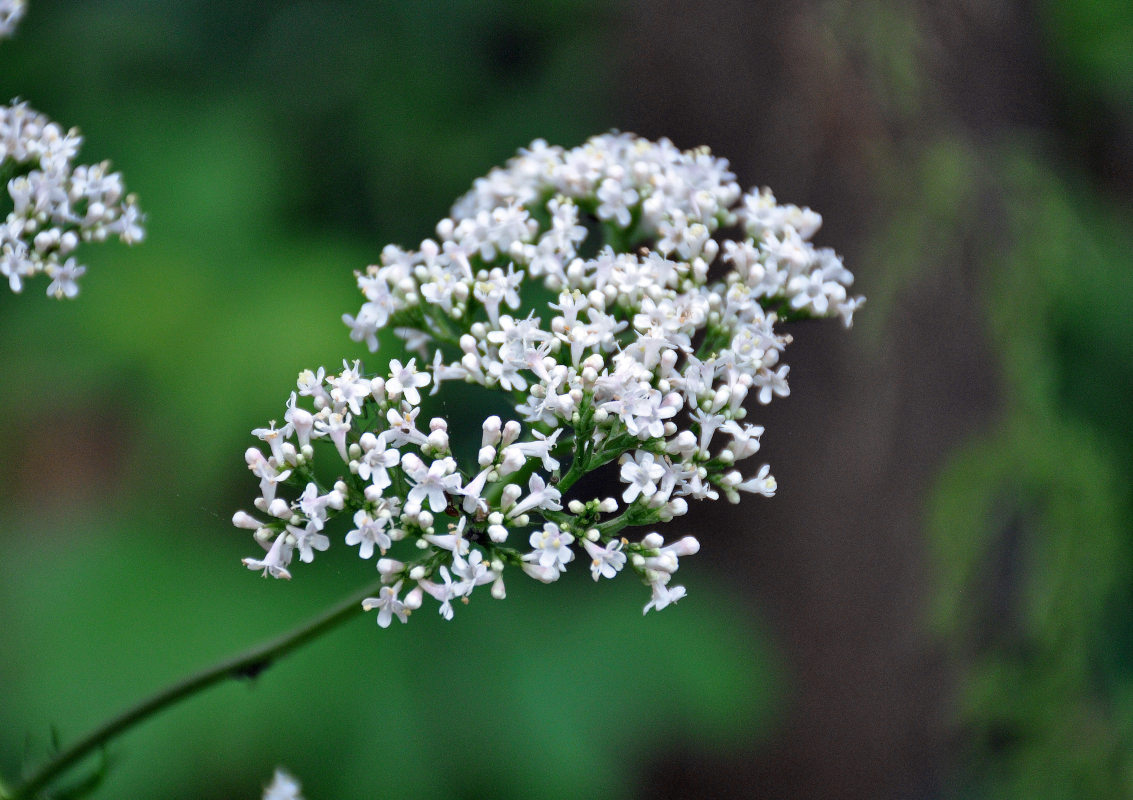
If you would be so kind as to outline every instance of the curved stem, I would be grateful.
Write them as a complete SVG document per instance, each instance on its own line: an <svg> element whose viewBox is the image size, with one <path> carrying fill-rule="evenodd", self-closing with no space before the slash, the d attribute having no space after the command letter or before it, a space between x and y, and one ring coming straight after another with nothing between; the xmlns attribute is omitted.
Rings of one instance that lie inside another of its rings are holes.
<svg viewBox="0 0 1133 800"><path fill-rule="evenodd" d="M254 678L276 660L335 627L357 613L362 599L375 595L381 586L380 582L350 597L316 617L284 634L229 658L173 684L118 715L68 748L59 753L22 784L1 797L13 800L27 800L85 757L114 738L166 708L228 678Z"/></svg>

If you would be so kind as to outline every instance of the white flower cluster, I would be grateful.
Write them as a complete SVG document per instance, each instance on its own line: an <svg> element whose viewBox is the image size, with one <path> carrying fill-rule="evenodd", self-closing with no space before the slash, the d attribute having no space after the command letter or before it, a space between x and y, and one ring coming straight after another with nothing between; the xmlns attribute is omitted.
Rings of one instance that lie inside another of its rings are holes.
<svg viewBox="0 0 1133 800"><path fill-rule="evenodd" d="M15 30L24 14L26 9L26 5L24 0L0 0L0 39L10 37Z"/></svg>
<svg viewBox="0 0 1133 800"><path fill-rule="evenodd" d="M513 566L539 581L554 582L583 551L595 581L631 567L653 591L645 610L663 608L686 593L670 583L682 557L699 551L693 536L668 544L654 531L633 542L621 534L624 528L656 525L688 512L688 499L738 499L742 491L771 497L777 487L767 464L745 475L736 465L758 452L763 428L745 421L749 396L764 404L789 392L782 353L791 338L774 330L783 319L837 316L848 326L862 298L847 294L853 278L833 251L809 243L822 219L811 210L777 204L768 190L742 194L726 162L701 149L683 152L671 145L615 132L568 151L539 141L479 181L415 251L387 246L379 263L356 276L365 301L356 315L343 315L353 338L376 351L379 331L391 327L418 356L368 377L356 360L337 373L303 371L284 415L285 425L255 430L269 450L248 449L245 460L260 482L259 517L238 511L233 524L250 530L267 553L244 564L283 579L296 551L304 563L331 545L324 526L338 514L353 517L345 539L365 560L377 553L383 589L363 603L383 627L419 608L426 593L436 600L445 619L482 584L504 597L504 571ZM518 419L485 418L474 463L457 463L444 418L418 422L424 389L434 395L447 380L477 384L506 396ZM620 497L571 497L582 476L613 462L623 487ZM332 442L338 466L313 465L318 440ZM715 238L724 230L737 227L742 239ZM398 560L386 554L396 547L406 552Z"/></svg>
<svg viewBox="0 0 1133 800"><path fill-rule="evenodd" d="M110 171L109 161L94 165L73 165L82 140L76 128L68 131L19 101L0 107L0 177L6 180L11 209L0 227L0 276L6 279L13 293L22 291L24 281L41 273L51 278L46 294L59 298L73 298L78 292L77 280L87 269L72 255L82 241L103 241L114 235L129 245L143 239L142 217L134 196L125 194L121 174Z"/></svg>

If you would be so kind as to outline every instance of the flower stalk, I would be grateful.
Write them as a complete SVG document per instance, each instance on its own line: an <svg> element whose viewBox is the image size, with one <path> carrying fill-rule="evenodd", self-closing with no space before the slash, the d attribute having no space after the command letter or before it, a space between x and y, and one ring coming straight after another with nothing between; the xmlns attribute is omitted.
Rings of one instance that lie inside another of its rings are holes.
<svg viewBox="0 0 1133 800"><path fill-rule="evenodd" d="M227 679L253 679L282 657L326 633L359 613L362 599L379 591L379 583L352 595L314 618L273 639L250 648L168 686L111 719L79 741L57 754L25 781L11 790L0 784L0 800L30 800L54 781L88 756L108 744L122 734L167 708Z"/></svg>

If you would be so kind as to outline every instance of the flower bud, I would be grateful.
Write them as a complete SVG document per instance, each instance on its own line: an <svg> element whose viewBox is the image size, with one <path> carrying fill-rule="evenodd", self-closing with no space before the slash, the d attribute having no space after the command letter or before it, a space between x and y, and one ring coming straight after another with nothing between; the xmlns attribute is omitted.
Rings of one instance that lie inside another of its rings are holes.
<svg viewBox="0 0 1133 800"><path fill-rule="evenodd" d="M245 511L237 511L233 516L232 523L235 527L244 529L255 530L260 529L261 523Z"/></svg>
<svg viewBox="0 0 1133 800"><path fill-rule="evenodd" d="M499 472L501 476L505 476L515 472L523 466L526 462L526 458L518 448L513 446L509 446L504 449Z"/></svg>
<svg viewBox="0 0 1133 800"><path fill-rule="evenodd" d="M495 445L500 441L501 421L498 416L493 415L486 418L482 424L482 447L490 447Z"/></svg>
<svg viewBox="0 0 1133 800"><path fill-rule="evenodd" d="M390 558L380 558L377 563L377 569L384 579L388 578L393 575L403 570L405 566L403 562Z"/></svg>
<svg viewBox="0 0 1133 800"><path fill-rule="evenodd" d="M518 438L522 430L520 424L514 420L509 420L503 427L501 441L504 446L511 444Z"/></svg>
<svg viewBox="0 0 1133 800"><path fill-rule="evenodd" d="M449 447L449 437L445 430L436 429L431 432L427 438L427 442L434 452L439 453L444 453L448 451Z"/></svg>
<svg viewBox="0 0 1133 800"><path fill-rule="evenodd" d="M559 571L549 567L545 567L537 563L527 562L523 562L521 566L522 570L529 576L544 583L550 583L555 582L559 577Z"/></svg>

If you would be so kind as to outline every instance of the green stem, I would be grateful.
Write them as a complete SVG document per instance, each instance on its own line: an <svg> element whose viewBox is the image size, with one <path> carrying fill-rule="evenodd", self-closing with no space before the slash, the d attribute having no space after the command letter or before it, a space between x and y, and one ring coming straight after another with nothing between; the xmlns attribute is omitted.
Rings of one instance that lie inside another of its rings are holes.
<svg viewBox="0 0 1133 800"><path fill-rule="evenodd" d="M557 484L557 487L563 495L588 471L590 458L590 441L583 441L576 444L576 451L572 459L571 465L568 471Z"/></svg>
<svg viewBox="0 0 1133 800"><path fill-rule="evenodd" d="M595 526L603 537L611 537L626 527L652 524L658 521L656 510L642 506L637 502L630 506L620 515Z"/></svg>
<svg viewBox="0 0 1133 800"><path fill-rule="evenodd" d="M188 677L160 691L110 720L67 749L59 753L22 784L9 793L0 787L0 796L8 800L28 800L85 757L126 731L166 708L228 678L254 678L278 659L335 627L356 614L363 599L375 595L381 586L380 582L350 597L311 620L276 638L251 648Z"/></svg>

